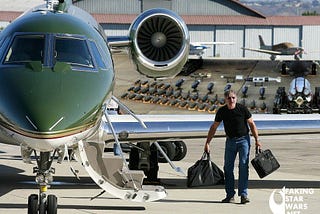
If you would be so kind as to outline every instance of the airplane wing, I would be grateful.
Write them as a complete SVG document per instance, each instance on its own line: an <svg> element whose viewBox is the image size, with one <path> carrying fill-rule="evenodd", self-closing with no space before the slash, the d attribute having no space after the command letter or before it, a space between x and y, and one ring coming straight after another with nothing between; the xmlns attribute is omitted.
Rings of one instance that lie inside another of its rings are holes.
<svg viewBox="0 0 320 214"><path fill-rule="evenodd" d="M214 120L214 115L186 115L161 115L137 115L144 123L147 128L144 128L138 124L136 120L128 115L109 115L116 133L120 135L126 133L127 137L122 139L123 140L146 139L153 140L177 138L181 139L196 138L206 138L208 131ZM320 114L314 114L299 116L292 114L284 114L280 115L272 114L253 114L253 118L260 134L281 134L296 130L300 132L314 132L318 130L320 126ZM223 125L222 124L218 127L217 134L224 137ZM111 133L111 130L105 125L104 129L107 133Z"/></svg>
<svg viewBox="0 0 320 214"><path fill-rule="evenodd" d="M131 43L130 38L126 36L108 36L108 43L111 48L112 53L116 53L121 52L127 50L127 49ZM206 49L210 48L209 44L210 45L232 45L236 43L234 42L191 42L190 45L190 51L189 55L199 55L199 56L203 55Z"/></svg>
<svg viewBox="0 0 320 214"><path fill-rule="evenodd" d="M107 40L113 54L118 53L127 52L127 49L131 43L131 41L129 37L127 36L108 36Z"/></svg>
<svg viewBox="0 0 320 214"><path fill-rule="evenodd" d="M267 50L263 49L259 49L249 48L243 47L240 49L246 50L258 52L269 54L276 55L281 55L282 53L278 51Z"/></svg>
<svg viewBox="0 0 320 214"><path fill-rule="evenodd" d="M190 44L194 45L195 46L199 46L214 45L233 45L236 43L234 42L191 42Z"/></svg>
<svg viewBox="0 0 320 214"><path fill-rule="evenodd" d="M126 36L108 36L107 40L109 45L111 48L118 47L128 47L131 42L130 43L130 38Z"/></svg>
<svg viewBox="0 0 320 214"><path fill-rule="evenodd" d="M109 44L111 48L118 47L128 47L131 42L130 43L130 38L127 36L108 36L108 44ZM218 45L232 45L236 43L234 42L190 42L190 45L197 46Z"/></svg>
<svg viewBox="0 0 320 214"><path fill-rule="evenodd" d="M201 57L205 52L208 48L211 48L211 45L231 45L236 44L233 42L191 42L190 45L190 50L189 55L192 56L197 55L195 56Z"/></svg>

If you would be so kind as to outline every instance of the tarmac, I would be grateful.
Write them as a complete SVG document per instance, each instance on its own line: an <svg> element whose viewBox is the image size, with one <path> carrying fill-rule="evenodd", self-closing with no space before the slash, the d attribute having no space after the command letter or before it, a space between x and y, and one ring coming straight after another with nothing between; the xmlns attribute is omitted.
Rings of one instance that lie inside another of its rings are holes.
<svg viewBox="0 0 320 214"><path fill-rule="evenodd" d="M238 196L235 203L225 204L220 202L225 196L224 185L194 188L187 188L186 183L186 176L176 172L167 163L160 163L159 177L162 185L166 188L168 195L165 199L154 202L144 203L136 203L118 199L106 193L95 199L90 200L101 192L78 162L71 162L72 166L79 171L80 180L76 179L71 172L69 163L53 164L56 170L54 181L47 194L55 194L58 198L58 214L71 213L79 214L88 213L171 213L179 214L188 213L272 213L281 203L286 209L279 213L318 213L320 209L319 198L320 200L320 134L300 134L297 130L297 134L287 135L259 136L264 149L270 149L280 163L280 168L276 171L261 180L250 163L249 192L250 203L242 205ZM0 144L0 213L11 213L18 214L27 212L27 201L29 195L38 193L34 180L32 169L35 165L28 165L23 163L20 156L20 147ZM240 64L233 61L212 61L208 60L196 74L203 73L211 73L211 78L203 78L199 89L200 93L206 91L206 82L215 81L215 92L220 96L226 83L226 79L221 79L221 75L236 75L241 74L258 76L265 75L277 77L279 73L271 70L275 67L270 62L257 60L245 61ZM134 65L127 60L127 56L121 55L114 58L117 72L115 96L119 97L139 79L145 79L138 72L134 71ZM214 114L192 110L178 108L156 104L147 104L126 99L120 99L137 114L206 114L214 119ZM176 166L181 167L185 172L202 156L205 139L185 140L187 145L188 153L182 161L174 162ZM211 144L211 158L222 170L225 138L214 138ZM267 86L266 101L271 103L276 89L280 83L269 82L264 84ZM259 100L257 90L249 89L249 98ZM185 91L196 77L185 77ZM239 89L244 82L234 82L232 88ZM285 77L281 84L286 84L290 81L290 77ZM177 78L164 81L173 83L182 77ZM284 187L286 191L284 197L279 193ZM251 149L250 160L254 158L254 149ZM237 178L238 168L236 163L235 170L235 177ZM269 201L275 201L276 205L269 205ZM251 85L251 89L256 89L257 86ZM270 196L274 193L274 197Z"/></svg>
<svg viewBox="0 0 320 214"><path fill-rule="evenodd" d="M159 176L162 184L167 190L168 196L163 200L145 203L136 203L122 200L105 193L93 200L89 200L102 191L96 186L80 164L76 162L71 163L74 168L80 171L80 180L76 179L72 174L67 163L60 164L54 163L56 171L53 184L47 194L55 194L58 198L58 214L109 213L152 213L156 214L173 213L177 214L194 213L256 213L267 214L272 213L269 204L270 195L275 191L275 199L278 204L282 202L279 191L284 187L292 193L286 195L286 204L297 206L297 209L287 209L285 213L307 213L311 214L318 213L320 206L319 202L320 196L320 159L319 155L320 141L320 134L305 135L260 136L264 148L271 150L281 165L278 170L264 178L260 179L250 163L249 192L250 203L241 205L238 197L235 204L224 204L219 202L225 197L224 185L195 188L186 188L186 177L176 172L167 163L161 163ZM26 165L21 160L18 147L1 144L0 155L0 213L13 214L27 213L27 202L29 194L37 194L37 189L32 172L33 165ZM188 154L183 160L173 163L186 171L192 165L201 157L203 151L204 139L186 141L188 149ZM218 138L213 140L211 148L211 158L221 169L223 165L224 138ZM254 157L254 149L251 149L250 160ZM236 164L235 173L237 179L237 164ZM300 194L303 189L307 194ZM291 202L293 196L296 201ZM293 193L292 190L301 192ZM298 209L301 205L304 209Z"/></svg>

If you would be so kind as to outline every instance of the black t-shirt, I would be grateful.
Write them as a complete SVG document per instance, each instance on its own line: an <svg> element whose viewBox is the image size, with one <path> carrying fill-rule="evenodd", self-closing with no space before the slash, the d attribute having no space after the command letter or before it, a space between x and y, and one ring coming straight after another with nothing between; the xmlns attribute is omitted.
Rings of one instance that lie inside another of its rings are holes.
<svg viewBox="0 0 320 214"><path fill-rule="evenodd" d="M233 109L228 109L227 105L223 106L224 107L219 108L216 114L215 119L216 122L221 122L223 121L225 131L227 136L231 138L235 137L239 137L247 135L249 132L249 128L247 122L248 119L252 116L248 109L244 106L238 103L236 103L236 107Z"/></svg>

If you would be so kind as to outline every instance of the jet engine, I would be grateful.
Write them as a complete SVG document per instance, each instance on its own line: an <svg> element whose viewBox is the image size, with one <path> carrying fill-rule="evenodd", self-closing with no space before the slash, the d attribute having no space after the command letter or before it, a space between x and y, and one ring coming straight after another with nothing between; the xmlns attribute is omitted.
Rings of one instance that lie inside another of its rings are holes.
<svg viewBox="0 0 320 214"><path fill-rule="evenodd" d="M178 74L188 59L189 51L189 44L190 42L188 30L182 18L170 10L164 9L150 9L139 15L129 28L129 35L131 42L131 56L136 65L139 72L149 77L155 78L172 77Z"/></svg>

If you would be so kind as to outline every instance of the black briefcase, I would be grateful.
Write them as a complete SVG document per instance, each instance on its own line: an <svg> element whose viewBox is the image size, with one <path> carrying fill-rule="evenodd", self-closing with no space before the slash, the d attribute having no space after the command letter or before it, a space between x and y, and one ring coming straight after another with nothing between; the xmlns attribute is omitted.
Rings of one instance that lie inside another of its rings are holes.
<svg viewBox="0 0 320 214"><path fill-rule="evenodd" d="M269 149L266 150L256 149L256 154L255 158L251 160L251 162L254 168L258 174L260 178L264 178L266 176L270 174L276 170L280 167L280 165L272 153Z"/></svg>
<svg viewBox="0 0 320 214"><path fill-rule="evenodd" d="M209 154L205 152L204 153L200 160L199 160L193 165L189 168L188 169L187 185L188 187L209 186L215 185L224 184L224 174L222 170L213 162L212 162L210 158L210 154Z"/></svg>

